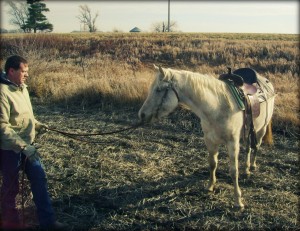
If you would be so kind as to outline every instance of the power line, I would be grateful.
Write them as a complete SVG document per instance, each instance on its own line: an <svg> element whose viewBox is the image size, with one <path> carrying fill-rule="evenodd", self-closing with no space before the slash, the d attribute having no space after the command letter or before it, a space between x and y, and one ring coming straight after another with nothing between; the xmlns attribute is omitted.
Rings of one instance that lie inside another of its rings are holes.
<svg viewBox="0 0 300 231"><path fill-rule="evenodd" d="M170 32L170 0L168 0L168 26L167 29L168 27L168 32Z"/></svg>

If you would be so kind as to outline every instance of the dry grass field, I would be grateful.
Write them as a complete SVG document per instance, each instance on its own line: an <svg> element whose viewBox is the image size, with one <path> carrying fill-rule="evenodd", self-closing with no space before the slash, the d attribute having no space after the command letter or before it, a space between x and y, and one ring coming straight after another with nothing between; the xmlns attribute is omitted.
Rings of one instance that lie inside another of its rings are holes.
<svg viewBox="0 0 300 231"><path fill-rule="evenodd" d="M137 122L137 113L145 98L150 84L153 79L153 64L205 73L210 73L217 76L227 71L226 67L230 66L234 69L241 67L251 67L274 83L276 91L275 110L273 118L274 147L263 146L257 162L259 168L248 178L241 174L240 183L246 207L242 212L233 208L233 187L228 168L229 164L225 147L220 148L217 189L210 194L205 191L209 176L207 159L208 155L203 140L203 135L198 118L189 111L180 108L167 118L155 124L143 126L132 131L112 135L91 137L87 140L98 144L77 141L50 131L36 139L41 146L40 151L48 178L49 188L58 219L68 223L72 230L299 230L299 92L299 35L245 34L142 34L116 33L114 34L71 34L1 35L1 68L7 56L18 53L24 56L30 61L30 78L28 82L37 119L57 129L74 132L84 132L111 131L129 126ZM28 184L25 180L25 220L37 224L32 215L35 211L32 202ZM245 152L241 149L240 165L242 173Z"/></svg>

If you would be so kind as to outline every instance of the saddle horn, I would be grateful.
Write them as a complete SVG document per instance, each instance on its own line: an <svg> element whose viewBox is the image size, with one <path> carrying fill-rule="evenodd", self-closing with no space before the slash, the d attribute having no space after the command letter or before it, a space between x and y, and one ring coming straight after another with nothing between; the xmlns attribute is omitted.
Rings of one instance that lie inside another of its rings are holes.
<svg viewBox="0 0 300 231"><path fill-rule="evenodd" d="M244 82L242 77L236 74L232 73L232 69L231 67L227 67L228 71L227 74L221 74L219 77L219 79L224 81L225 80L229 80L233 81L235 85L239 87L243 86Z"/></svg>

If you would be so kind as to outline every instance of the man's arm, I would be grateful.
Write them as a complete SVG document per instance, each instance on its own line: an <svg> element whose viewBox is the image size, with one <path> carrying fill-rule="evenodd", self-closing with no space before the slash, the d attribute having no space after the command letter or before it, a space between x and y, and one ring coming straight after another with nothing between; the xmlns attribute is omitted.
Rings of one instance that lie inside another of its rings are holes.
<svg viewBox="0 0 300 231"><path fill-rule="evenodd" d="M10 115L10 106L7 97L0 92L0 133L1 145L1 149L8 150L12 150L17 153L21 152L27 145L27 144L15 131L12 127L9 121Z"/></svg>

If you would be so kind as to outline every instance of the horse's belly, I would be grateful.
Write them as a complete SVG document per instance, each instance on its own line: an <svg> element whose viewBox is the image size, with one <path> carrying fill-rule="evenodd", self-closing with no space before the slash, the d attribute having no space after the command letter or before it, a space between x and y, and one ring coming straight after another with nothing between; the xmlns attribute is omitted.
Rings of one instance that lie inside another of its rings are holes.
<svg viewBox="0 0 300 231"><path fill-rule="evenodd" d="M240 134L242 129L243 123L243 111L238 111L240 112L236 113L230 117L224 118L224 120L219 120L213 123L209 121L205 121L201 120L201 125L206 138L216 141L216 143L225 143L231 140L237 139L238 141L240 138Z"/></svg>

